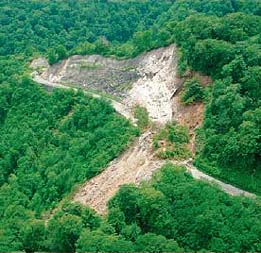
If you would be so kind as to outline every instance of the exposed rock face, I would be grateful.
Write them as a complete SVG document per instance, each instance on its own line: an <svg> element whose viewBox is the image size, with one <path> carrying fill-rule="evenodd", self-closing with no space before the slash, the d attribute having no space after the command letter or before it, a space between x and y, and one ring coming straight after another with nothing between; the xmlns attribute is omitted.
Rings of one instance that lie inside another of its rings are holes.
<svg viewBox="0 0 261 253"><path fill-rule="evenodd" d="M107 58L97 55L84 56L80 56L76 55L69 58L59 63L55 64L46 72L44 77L53 82L60 83L70 83L75 85L79 85L90 89L95 89L105 91L105 92L123 97L126 93L126 90L130 88L131 84L138 79L136 68L137 65L135 60L125 60L119 61L111 58Z"/></svg>
<svg viewBox="0 0 261 253"><path fill-rule="evenodd" d="M176 46L172 45L168 47L157 49L141 55L133 59L127 60L118 60L110 58L106 58L98 55L84 56L73 56L48 68L41 77L50 82L74 85L75 86L82 86L83 88L104 91L113 95L116 95L122 98L122 102L130 108L138 104L147 108L150 117L153 122L164 123L172 119L172 108L171 97L178 88L178 82L176 76L177 63L176 50Z"/></svg>
<svg viewBox="0 0 261 253"><path fill-rule="evenodd" d="M178 84L176 76L177 74L177 64L176 49L172 44L172 46L162 49L155 50L143 56L137 69L140 77L133 85L132 89L130 90L129 95L127 101L130 105L139 104L147 108L151 120L156 122L165 123L172 120L172 104L171 100L172 96L178 88Z"/></svg>

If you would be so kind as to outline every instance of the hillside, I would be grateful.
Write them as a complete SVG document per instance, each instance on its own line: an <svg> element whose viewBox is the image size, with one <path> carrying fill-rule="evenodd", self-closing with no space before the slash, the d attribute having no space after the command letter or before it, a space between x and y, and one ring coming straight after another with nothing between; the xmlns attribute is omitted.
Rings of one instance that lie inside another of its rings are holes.
<svg viewBox="0 0 261 253"><path fill-rule="evenodd" d="M0 251L5 252L228 252L261 252L260 238L261 146L260 109L261 57L261 3L257 0L219 0L115 1L105 0L75 1L3 0L0 4L0 171Z"/></svg>
<svg viewBox="0 0 261 253"><path fill-rule="evenodd" d="M177 74L177 51L176 46L172 45L166 48L160 48L143 54L133 59L127 60L117 60L96 55L84 56L73 56L59 63L49 66L43 58L36 59L30 64L34 71L32 77L37 82L48 87L81 90L90 95L97 97L106 96L118 113L130 119L136 126L139 120L135 118L135 106L143 106L148 113L148 118L155 126L148 127L144 132L126 152L116 159L112 161L104 171L84 184L73 197L73 202L79 202L93 209L98 213L103 215L107 213L107 206L108 202L118 191L120 186L132 183L138 185L143 181L150 179L155 171L159 170L165 161L158 156L153 147L155 137L160 127L174 119L178 122L189 127L191 137L190 144L193 153L195 142L194 137L196 128L202 126L203 110L194 111L198 109L204 107L203 103L199 103L189 106L182 105L178 95L179 91L185 82ZM178 162L174 156L173 163L185 165L194 178L199 179L204 179L210 182L214 182L221 187L222 190L232 195L243 195L254 197L254 195L243 191L230 185L225 184L199 171L194 167L189 164L189 161ZM119 90L119 84L123 84L124 85L127 81L129 85L128 90ZM209 78L197 75L201 80L211 81ZM161 93L163 87L167 92ZM120 83L114 86L115 81ZM100 66L96 68L89 66ZM82 68L83 65L89 68ZM132 75L128 74L131 70ZM135 80L132 76L136 76ZM104 86L108 83L108 87ZM166 114L168 117L166 121ZM161 112L162 116L158 113Z"/></svg>

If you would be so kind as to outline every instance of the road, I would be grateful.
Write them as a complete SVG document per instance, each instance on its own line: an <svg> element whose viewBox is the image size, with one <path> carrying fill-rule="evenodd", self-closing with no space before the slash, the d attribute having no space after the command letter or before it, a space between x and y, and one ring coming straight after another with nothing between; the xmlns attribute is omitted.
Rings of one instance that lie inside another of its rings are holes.
<svg viewBox="0 0 261 253"><path fill-rule="evenodd" d="M192 175L194 179L203 180L213 183L217 185L225 192L233 196L244 196L254 198L256 197L256 195L240 189L236 187L229 184L227 184L208 175L204 173L191 164L191 162L189 161L184 161L179 163L180 165L184 165L187 169L188 172Z"/></svg>
<svg viewBox="0 0 261 253"><path fill-rule="evenodd" d="M76 91L77 91L77 88L73 88L59 83L50 82L50 81L44 79L35 72L32 75L32 79L36 82L42 85L55 88L72 89ZM132 122L135 123L135 120L130 110L123 104L114 100L110 99L109 99L112 105L117 112L123 116L128 119ZM83 90L84 93L88 95L90 95L94 97L98 98L102 97L100 95L96 94L86 91Z"/></svg>

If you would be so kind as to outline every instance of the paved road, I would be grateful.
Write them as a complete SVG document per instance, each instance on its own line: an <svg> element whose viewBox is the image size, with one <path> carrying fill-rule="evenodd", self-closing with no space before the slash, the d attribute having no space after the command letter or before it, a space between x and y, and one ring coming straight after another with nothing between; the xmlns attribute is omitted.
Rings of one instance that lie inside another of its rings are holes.
<svg viewBox="0 0 261 253"><path fill-rule="evenodd" d="M183 161L185 162L180 162L180 164L186 166L187 170L195 179L204 180L215 184L219 186L220 186L221 189L227 193L234 196L244 196L254 198L256 197L256 195L240 189L236 187L229 184L227 184L208 175L199 170L194 166L192 165L190 161Z"/></svg>
<svg viewBox="0 0 261 253"><path fill-rule="evenodd" d="M236 196L244 196L253 198L257 196L256 195L245 191L238 188L229 184L223 183L223 182L212 177L202 172L192 165L190 161L185 161L181 162L173 162L174 164L183 165L187 168L187 170L195 179L204 180L214 184L219 185L222 190L231 195ZM111 102L116 111L133 122L135 122L135 120L131 113L131 111L124 105L120 103L113 100L111 100ZM32 76L33 80L38 83L51 87L68 89L72 88L59 83L54 83L46 80L40 77L37 73L33 73ZM99 95L90 93L86 91L85 92L85 93L93 96L94 97L100 97ZM102 176L103 173L107 173L107 168L99 177L103 177ZM76 90L78 89L74 88L72 89ZM155 167L153 170L155 171ZM162 163L158 163L161 164L162 166Z"/></svg>
<svg viewBox="0 0 261 253"><path fill-rule="evenodd" d="M117 112L134 123L135 123L135 120L130 110L123 104L114 100L110 99L112 105ZM73 88L59 83L54 83L44 79L41 77L36 73L36 72L32 74L32 79L36 82L43 85L56 88L71 89L77 91L77 88ZM84 92L85 93L94 97L98 98L102 97L100 95L88 92L83 90Z"/></svg>

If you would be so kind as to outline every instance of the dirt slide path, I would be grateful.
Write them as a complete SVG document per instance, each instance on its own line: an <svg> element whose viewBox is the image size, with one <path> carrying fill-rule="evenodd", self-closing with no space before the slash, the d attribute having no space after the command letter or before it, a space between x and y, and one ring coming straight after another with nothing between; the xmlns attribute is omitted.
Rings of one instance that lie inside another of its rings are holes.
<svg viewBox="0 0 261 253"><path fill-rule="evenodd" d="M152 152L152 143L151 132L146 132L137 140L131 148L115 160L111 162L107 169L97 176L86 182L76 194L72 200L89 206L99 213L103 215L107 213L107 203L116 193L121 185L133 183L137 185L142 181L150 179L156 170L158 170L164 163L164 161L160 161L154 158Z"/></svg>
<svg viewBox="0 0 261 253"><path fill-rule="evenodd" d="M145 132L131 148L111 163L107 169L97 176L86 182L75 195L73 199L74 202L79 202L90 207L103 216L107 213L107 203L118 191L121 185L133 183L131 184L139 185L142 181L146 181L152 178L153 174L163 166L166 161L157 159L153 156L152 145L152 132ZM197 180L203 180L211 184L217 185L225 192L233 196L244 196L254 198L255 195L237 188L231 185L222 182L200 171L188 161L180 162L176 161L171 162L176 165L181 165L185 166L188 172Z"/></svg>

